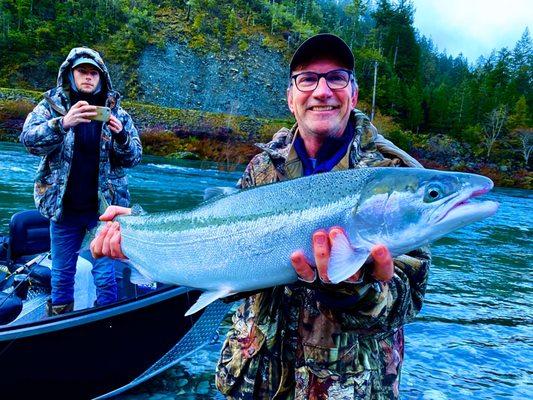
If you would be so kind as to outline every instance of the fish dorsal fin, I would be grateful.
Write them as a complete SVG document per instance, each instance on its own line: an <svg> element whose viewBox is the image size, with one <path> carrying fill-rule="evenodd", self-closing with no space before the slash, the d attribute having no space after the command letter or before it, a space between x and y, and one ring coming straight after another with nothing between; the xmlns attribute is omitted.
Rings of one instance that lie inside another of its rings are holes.
<svg viewBox="0 0 533 400"><path fill-rule="evenodd" d="M240 190L234 187L209 187L204 190L204 199L205 201L210 200L217 197L226 196L235 193L239 191Z"/></svg>
<svg viewBox="0 0 533 400"><path fill-rule="evenodd" d="M358 248L357 251L353 249L345 235L337 235L333 241L328 269L328 276L332 283L338 283L347 279L358 271L363 265L370 254L369 250L362 248Z"/></svg>
<svg viewBox="0 0 533 400"><path fill-rule="evenodd" d="M209 291L205 292L200 296L196 302L185 314L185 316L191 315L197 312L210 304L220 298L226 297L233 292L229 289L221 289L217 291Z"/></svg>

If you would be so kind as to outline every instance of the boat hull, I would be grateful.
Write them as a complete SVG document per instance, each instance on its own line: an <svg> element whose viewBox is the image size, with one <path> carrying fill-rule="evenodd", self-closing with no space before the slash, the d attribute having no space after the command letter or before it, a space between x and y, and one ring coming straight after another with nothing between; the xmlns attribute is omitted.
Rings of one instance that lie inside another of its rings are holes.
<svg viewBox="0 0 533 400"><path fill-rule="evenodd" d="M181 288L168 288L159 292L110 306L76 312L25 325L0 328L0 369L2 397L9 398L45 398L58 396L79 399L96 397L128 383L142 373L174 346L192 327L202 313L185 318L184 313L198 299L199 292Z"/></svg>

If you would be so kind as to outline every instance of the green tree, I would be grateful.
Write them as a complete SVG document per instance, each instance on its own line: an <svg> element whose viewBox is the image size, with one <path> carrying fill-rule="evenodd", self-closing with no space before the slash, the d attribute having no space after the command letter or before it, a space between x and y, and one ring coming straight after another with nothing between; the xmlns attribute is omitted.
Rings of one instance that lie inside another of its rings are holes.
<svg viewBox="0 0 533 400"><path fill-rule="evenodd" d="M508 123L509 129L523 128L527 128L530 124L530 116L525 96L523 94L517 101L514 106L513 112L509 117L509 121Z"/></svg>

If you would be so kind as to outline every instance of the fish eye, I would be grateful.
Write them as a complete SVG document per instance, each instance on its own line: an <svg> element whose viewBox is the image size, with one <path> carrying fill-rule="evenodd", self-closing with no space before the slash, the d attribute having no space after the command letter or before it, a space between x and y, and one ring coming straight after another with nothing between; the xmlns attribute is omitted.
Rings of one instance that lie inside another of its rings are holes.
<svg viewBox="0 0 533 400"><path fill-rule="evenodd" d="M428 185L425 192L424 197L424 202L428 202L426 203L432 202L438 200L443 197L444 197L444 188L439 184L433 183L429 185Z"/></svg>

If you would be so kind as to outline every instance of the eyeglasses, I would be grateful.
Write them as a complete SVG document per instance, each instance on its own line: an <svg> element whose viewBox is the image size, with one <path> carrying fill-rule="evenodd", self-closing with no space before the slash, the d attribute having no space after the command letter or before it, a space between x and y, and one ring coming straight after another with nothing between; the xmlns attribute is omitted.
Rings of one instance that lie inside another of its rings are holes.
<svg viewBox="0 0 533 400"><path fill-rule="evenodd" d="M318 86L319 81L323 77L325 78L327 85L331 90L337 90L342 89L348 86L352 75L352 71L341 69L333 70L326 73L304 72L293 75L290 79L294 79L297 89L303 92L307 92L314 91Z"/></svg>

